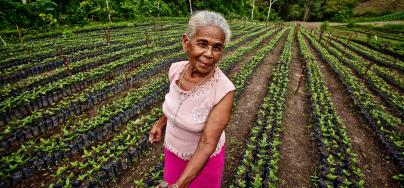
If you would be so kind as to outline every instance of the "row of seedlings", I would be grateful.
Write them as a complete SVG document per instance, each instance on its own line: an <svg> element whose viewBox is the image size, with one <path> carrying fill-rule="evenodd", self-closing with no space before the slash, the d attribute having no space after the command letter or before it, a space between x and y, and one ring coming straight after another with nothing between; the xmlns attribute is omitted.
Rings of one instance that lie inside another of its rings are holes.
<svg viewBox="0 0 404 188"><path fill-rule="evenodd" d="M57 49L64 48L66 54L68 54L82 50L95 48L94 44L97 44L99 46L108 45L105 41L105 34L100 35L98 33L97 36L87 35L77 35L77 37L71 37L72 35L67 36L57 40L48 41L31 43L25 44L23 49L18 46L18 49L13 49L11 45L8 49L9 51L3 53L12 57L4 58L4 61L0 63L1 65L7 64L8 67L32 62L38 62L50 57L58 56L59 52L54 50ZM118 35L118 37L114 37L114 41L119 41L126 36L135 36L136 39L143 35L138 35L138 33L144 33L145 27L141 27L134 29L128 29L129 33L124 30L114 31L112 35ZM163 28L165 30L180 29L178 25L171 25ZM33 60L28 60L30 56ZM43 49L45 50L38 51L38 49ZM109 44L116 43L113 42Z"/></svg>
<svg viewBox="0 0 404 188"><path fill-rule="evenodd" d="M28 79L23 80L14 84L8 84L2 87L0 91L1 98L5 98L10 95L15 96L19 94L24 91L30 90L38 86L50 83L57 80L65 77L70 76L79 72L87 71L94 68L99 66L105 64L115 61L128 55L132 54L136 51L144 49L145 45L141 46L128 47L124 49L106 54L97 56L93 58L87 58L76 63L69 65L69 69L67 72L65 67L59 67L49 72L45 75L37 75ZM168 46L173 44L175 37L164 37L159 39L159 46ZM234 36L238 36L236 32Z"/></svg>
<svg viewBox="0 0 404 188"><path fill-rule="evenodd" d="M364 187L364 181L362 178L363 175L359 167L359 163L356 154L354 154L351 148L350 140L347 134L345 125L339 117L332 102L330 94L319 67L318 63L312 53L311 54L301 33L299 33L298 36L299 46L306 63L307 84L310 107L310 123L313 130L313 136L316 144L317 152L317 159L318 165L317 172L315 176L319 178L314 184L323 187Z"/></svg>
<svg viewBox="0 0 404 188"><path fill-rule="evenodd" d="M135 179L133 182L133 183L136 188L145 187L152 187L158 185L159 185L162 183L164 172L164 154L161 154L159 158L159 162L148 171L142 172L141 175L142 177L139 179Z"/></svg>
<svg viewBox="0 0 404 188"><path fill-rule="evenodd" d="M401 92L404 91L404 77L401 75L393 71L394 68L391 68L380 66L371 62L367 66L368 71L373 71L373 73L377 75L383 79L391 85L398 88ZM356 59L360 58L357 54L352 51L345 48L339 43L335 41L328 40L327 42L337 49L343 53L342 57L346 56L351 59Z"/></svg>
<svg viewBox="0 0 404 188"><path fill-rule="evenodd" d="M88 72L82 72L78 73L73 77L67 77L46 85L38 87L30 91L26 91L19 95L14 97L8 98L0 103L0 122L9 122L14 117L20 118L25 116L31 112L43 107L47 107L41 103L42 97L52 98L56 101L63 97L72 95L74 91L79 91L107 78L112 78L121 73L136 67L152 58L150 55L156 55L167 50L179 50L177 46L173 45L168 47L158 47L151 49L147 49L141 50L136 53L127 56L111 63L100 66ZM157 54L153 53L157 51Z"/></svg>
<svg viewBox="0 0 404 188"><path fill-rule="evenodd" d="M389 55L384 54L375 50L370 49L362 45L358 44L354 42L349 42L348 44L348 40L339 38L337 38L336 41L342 44L343 44L350 49L376 62L381 65L385 65L386 66L395 68L401 71L404 71L404 62L401 61Z"/></svg>
<svg viewBox="0 0 404 188"><path fill-rule="evenodd" d="M313 46L334 72L346 88L357 109L360 111L369 123L370 128L372 129L373 133L381 142L385 146L387 151L399 165L404 170L404 135L396 127L402 125L401 119L397 118L386 112L384 106L376 103L372 94L363 82L357 77L352 74L351 70L331 54L314 39L312 37L308 37L308 39Z"/></svg>
<svg viewBox="0 0 404 188"><path fill-rule="evenodd" d="M285 107L285 103L287 96L289 77L289 70L291 59L291 48L293 40L294 32L289 31L282 53L277 63L274 68L273 73L267 87L267 91L262 103L257 113L257 117L256 121L252 127L248 143L244 152L242 160L236 171L233 183L230 187L275 187L278 180L277 174L280 157L279 148L281 135L283 130L282 126Z"/></svg>
<svg viewBox="0 0 404 188"><path fill-rule="evenodd" d="M101 65L106 64L133 53L133 49L134 50L144 49L144 46L140 46L135 44L131 44L131 46L127 46L123 49L102 55L98 55L92 58L91 57L87 57L81 61L69 64L69 70L66 71L66 67L59 67L44 75L39 75L26 79L15 84L7 84L0 89L1 98L5 98L11 95L15 96L19 94L23 91L31 89L40 85L46 84L51 82L83 71L87 71ZM159 39L159 45L163 46L172 44L174 39L173 35L169 35L163 37ZM171 32L175 35L177 35L176 32Z"/></svg>
<svg viewBox="0 0 404 188"><path fill-rule="evenodd" d="M140 157L147 148L149 148L148 133L155 122L162 114L160 107L155 107L146 115L144 115L133 121L128 122L125 129L121 133L116 135L106 143L84 149L84 153L81 159L76 161L72 161L64 165L58 167L57 171L53 176L56 181L49 186L54 188L66 186L79 187L93 187L105 185L114 178L118 178L121 174L131 166L135 165L140 161Z"/></svg>
<svg viewBox="0 0 404 188"><path fill-rule="evenodd" d="M24 153L24 150L30 147L25 147L27 146L23 145L20 150L14 153L10 156L4 157L9 159L5 160L2 161L11 161L16 162L12 160L15 159L18 155L19 157L21 153ZM41 140L41 143L47 143L47 146L43 146L44 150L48 150L50 146L51 146L55 145L53 143L55 142L48 142L44 140ZM164 88L164 84L162 85L159 86L161 87L155 87L158 88ZM38 162L34 160L35 165L37 162L38 164ZM35 143L30 143L33 145L35 145ZM39 164L42 164L40 161ZM55 159L58 157L54 157ZM68 145L71 146L71 144ZM70 152L70 150L67 151ZM44 144L39 144L42 145ZM73 144L76 145L78 144ZM6 162L9 163L11 162ZM23 175L26 176L28 175ZM63 140L62 138L61 140ZM15 172L14 174L16 174ZM18 174L20 174L19 172Z"/></svg>
<svg viewBox="0 0 404 188"><path fill-rule="evenodd" d="M24 64L31 62L39 62L47 58L59 56L60 52L59 49L63 48L64 48L64 54L67 55L76 52L88 49L92 49L101 46L107 45L104 40L104 32L101 36L99 33L96 39L94 34L90 35L77 35L77 37L71 37L65 38L65 37L61 40L55 40L42 43L35 42L25 45L23 50L19 47L12 52L8 52L4 51L4 55L9 53L12 58L2 57L3 61L0 64L0 68L6 68L19 65ZM145 27L139 27L134 30L133 28L129 28L125 30L111 31L113 32L112 36L115 36L113 41L118 41L122 44L121 38L126 38L126 36L135 36L130 38L133 39L144 38ZM169 32L183 28L178 24L174 25L169 25L159 29L160 31L165 30ZM239 31L239 27L235 27L233 30ZM36 52L37 49L46 49L40 51ZM246 29L252 29L255 27L250 27ZM6 48L10 50L13 48L12 47ZM117 43L113 42L109 44ZM157 36L153 36L154 38ZM58 49L57 51L54 49Z"/></svg>
<svg viewBox="0 0 404 188"><path fill-rule="evenodd" d="M350 58L344 55L346 53L344 49L342 52L335 48L331 44L331 46L323 40L319 42L325 48L332 54L342 62L352 69L362 78L363 78L370 87L371 88L378 93L387 104L392 107L392 108L400 117L404 117L404 96L401 96L400 93L387 83L381 78L372 71L367 71L368 66L365 65L362 58L356 55L351 53L352 57ZM306 35L309 37L313 37L314 36Z"/></svg>
<svg viewBox="0 0 404 188"><path fill-rule="evenodd" d="M278 33L276 34L272 40L267 43L269 44L267 44L256 52L254 56L241 67L240 71L237 76L236 75L232 81L236 87L236 93L235 97L236 99L240 98L247 84L246 84L250 79L257 66L263 62L263 60L267 53L271 51L280 39L284 34L286 30L287 29L283 29Z"/></svg>
<svg viewBox="0 0 404 188"><path fill-rule="evenodd" d="M74 114L78 115L82 112L92 108L97 102L88 103L91 101L102 101L107 97L121 91L116 89L117 84L119 85L120 82L129 83L129 85L125 85L124 89L130 88L137 80L141 80L146 75L152 75L151 72L158 72L168 66L172 62L177 61L184 58L180 54L176 53L166 57L166 60L159 62L158 59L148 65L143 65L131 73L127 73L116 78L108 84L103 82L92 87L85 89L92 92L83 91L79 95L66 97L64 100L49 109L41 109L34 112L30 115L20 120L15 120L9 123L2 134L0 134L2 142L1 143L2 149L7 148L14 143L18 142L22 142L29 139L33 136L37 136L41 133L46 133L47 131L60 124ZM244 43L247 40L252 38L249 37L240 37L239 39L229 44L230 48L234 48ZM5 135L9 135L7 140L4 140ZM253 33L254 37L261 32Z"/></svg>
<svg viewBox="0 0 404 188"><path fill-rule="evenodd" d="M18 184L21 180L29 178L35 173L59 163L63 160L67 160L72 156L83 150L86 146L90 146L93 142L102 140L119 128L130 119L142 112L150 106L160 101L168 89L167 77L158 77L140 88L133 91L129 92L127 96L97 110L97 115L91 119L84 119L76 122L67 129L63 130L61 135L45 139L40 139L39 143L29 142L25 144L17 151L0 159L0 167L1 171L0 182L1 187L7 187Z"/></svg>
<svg viewBox="0 0 404 188"><path fill-rule="evenodd" d="M86 58L84 59L69 65L68 69L65 67L58 67L50 71L45 74L38 74L19 81L15 83L9 83L3 86L0 90L0 97L4 99L13 96L17 96L25 91L31 90L39 86L51 83L56 81L76 74L82 72L88 71L105 64L108 64L135 53L145 49L145 45L135 46L126 48L116 51L90 58ZM173 36L172 38L163 39L164 41L159 42L159 46L163 46L168 47L174 45L175 41ZM160 51L153 51L153 53L157 53Z"/></svg>
<svg viewBox="0 0 404 188"><path fill-rule="evenodd" d="M1 85L8 83L13 83L27 77L45 72L63 66L65 62L59 56L55 56L44 60L40 62L36 62L25 64L20 65L15 67L11 67L7 69L5 69L1 75L0 84ZM108 46L104 46L97 48L89 50L84 50L77 53L71 54L67 56L69 64L74 64L74 63L87 58L97 57L97 56L110 53L116 51L122 50L123 49L136 47L144 44L146 40L142 37L139 37L137 40L133 41L133 37L128 37L124 39L124 42L117 42L117 44ZM159 37L160 39L169 38L178 35L178 32L173 31L172 33Z"/></svg>
<svg viewBox="0 0 404 188"><path fill-rule="evenodd" d="M114 177L118 176L116 173L119 173L122 169L123 171L122 167L126 168L126 165L120 166L122 161L117 161L114 166L108 165L108 170L105 169L107 168L101 168L106 172L99 172L102 174L107 175L107 177L100 178L103 179L104 179L104 181ZM144 129L144 134L146 135L148 133L146 132L150 127ZM78 179L82 180L82 179L87 176L83 175L79 176L80 178ZM58 169L58 172L64 171L62 170L66 168L64 168L65 167L60 168L60 171ZM68 179L67 183L74 182L78 182L75 180L76 181L71 181ZM105 163L106 159L103 157L101 157L104 161ZM92 170L88 171L86 172L92 172ZM59 186L61 184L54 184ZM141 145L138 146L141 148ZM113 153L111 150L110 153ZM74 161L73 164L76 164ZM77 184L75 183L74 183L75 185ZM156 118L158 117L157 115ZM143 140L146 141L148 140ZM88 151L87 153L89 153ZM118 172L117 171L118 168ZM99 168L99 165L98 166ZM115 170L112 170L113 169ZM88 176L88 173L87 174Z"/></svg>
<svg viewBox="0 0 404 188"><path fill-rule="evenodd" d="M166 69L172 63L185 58L180 51L165 57L165 60L158 58L149 63L140 65L137 69L120 75L109 81L102 81L86 89L79 94L67 97L59 103L49 108L37 110L30 115L21 119L13 121L6 125L0 135L1 141L0 143L2 151L11 152L10 148L16 148L16 146L34 138L37 138L41 135L51 134L52 130L58 129L59 126L72 117L77 116L88 110L92 109L97 105L106 99L119 93L127 90L137 84L141 81L154 75L159 72Z"/></svg>

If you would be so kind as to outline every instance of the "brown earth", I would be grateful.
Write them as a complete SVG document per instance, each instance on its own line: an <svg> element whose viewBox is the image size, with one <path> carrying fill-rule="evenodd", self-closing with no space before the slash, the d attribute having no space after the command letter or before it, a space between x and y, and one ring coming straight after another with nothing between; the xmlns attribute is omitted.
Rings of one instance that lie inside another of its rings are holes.
<svg viewBox="0 0 404 188"><path fill-rule="evenodd" d="M297 186L302 187L311 187L310 175L313 175L316 161L315 146L311 138L311 130L309 122L309 113L310 115L307 90L304 79L302 80L299 88L296 92L300 78L302 75L302 70L304 61L301 57L297 43L296 36L292 46L292 61L290 66L288 92L285 116L284 119L284 132L281 139L280 151L281 159L279 165L279 170L278 175L280 179L278 187L293 187Z"/></svg>
<svg viewBox="0 0 404 188"><path fill-rule="evenodd" d="M396 174L398 174L398 166L394 165L391 161L385 159L387 154L385 153L386 149L381 144L372 134L372 132L369 127L369 123L363 120L366 119L361 115L359 111L355 109L354 104L343 84L338 79L326 62L321 58L319 54L307 40L307 43L311 52L319 63L320 68L331 95L331 98L338 114L344 123L349 137L351 139L352 149L354 153L358 154L360 168L364 175L363 179L365 180L365 187L400 187L397 183L393 181L391 177Z"/></svg>
<svg viewBox="0 0 404 188"><path fill-rule="evenodd" d="M227 152L225 162L225 170L224 170L222 186L227 187L230 185L234 175L240 162L248 140L248 136L250 129L256 118L256 113L258 110L262 100L266 93L266 89L271 75L273 66L276 64L281 52L286 39L286 33L277 43L272 51L264 58L264 62L258 66L255 73L253 73L252 77L243 94L238 101L238 106L233 113L230 121L226 129L227 145Z"/></svg>

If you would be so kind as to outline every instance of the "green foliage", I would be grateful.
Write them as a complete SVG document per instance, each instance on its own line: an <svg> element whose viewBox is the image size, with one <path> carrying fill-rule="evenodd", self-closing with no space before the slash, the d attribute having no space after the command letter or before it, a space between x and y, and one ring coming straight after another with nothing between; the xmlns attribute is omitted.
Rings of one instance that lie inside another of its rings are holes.
<svg viewBox="0 0 404 188"><path fill-rule="evenodd" d="M304 10L303 7L299 6L298 4L294 4L289 7L289 14L288 19L291 20L301 20L304 14Z"/></svg>
<svg viewBox="0 0 404 188"><path fill-rule="evenodd" d="M368 22L383 21L400 20L404 20L404 12L395 12L393 13L392 13L385 15L374 17L375 16L367 17L363 17L354 19L355 21L360 22Z"/></svg>
<svg viewBox="0 0 404 188"><path fill-rule="evenodd" d="M349 28L352 28L356 26L357 26L356 22L355 22L351 20L347 23L347 27Z"/></svg>

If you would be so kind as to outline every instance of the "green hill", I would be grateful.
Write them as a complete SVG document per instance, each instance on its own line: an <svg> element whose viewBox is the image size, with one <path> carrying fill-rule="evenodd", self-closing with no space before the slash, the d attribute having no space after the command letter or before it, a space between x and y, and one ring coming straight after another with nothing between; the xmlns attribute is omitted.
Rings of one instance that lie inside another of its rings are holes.
<svg viewBox="0 0 404 188"><path fill-rule="evenodd" d="M404 12L404 0L362 0L364 1L360 2L354 10L356 16L370 15L379 16L386 14L388 14L394 12Z"/></svg>

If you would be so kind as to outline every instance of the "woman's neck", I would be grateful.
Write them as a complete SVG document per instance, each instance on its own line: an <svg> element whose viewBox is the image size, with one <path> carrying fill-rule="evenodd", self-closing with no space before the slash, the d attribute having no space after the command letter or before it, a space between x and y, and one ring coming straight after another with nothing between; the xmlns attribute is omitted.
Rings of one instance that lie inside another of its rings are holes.
<svg viewBox="0 0 404 188"><path fill-rule="evenodd" d="M214 71L214 69L211 71L207 73L200 73L200 72L196 70L196 68L189 66L187 71L186 72L186 76L187 74L188 78L195 79L205 79L207 77L211 76Z"/></svg>

